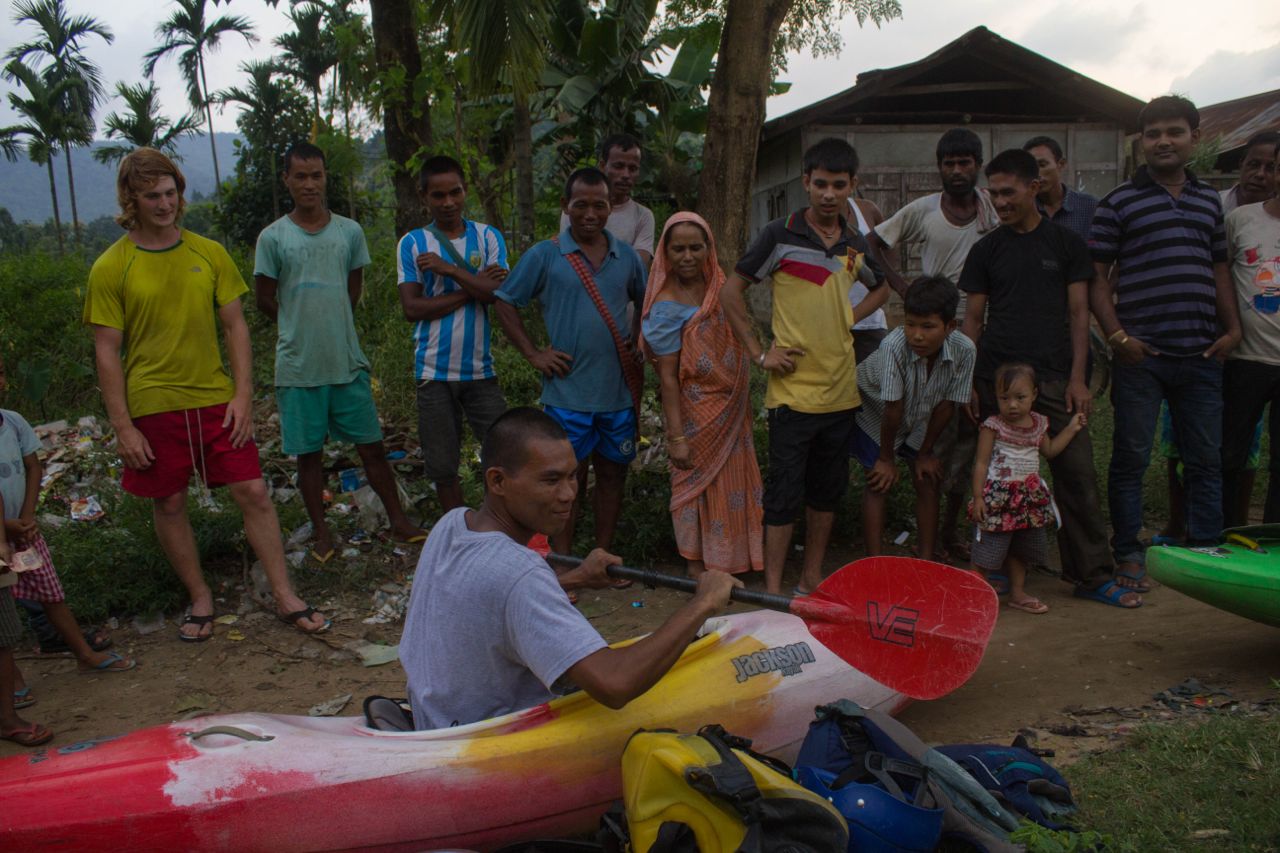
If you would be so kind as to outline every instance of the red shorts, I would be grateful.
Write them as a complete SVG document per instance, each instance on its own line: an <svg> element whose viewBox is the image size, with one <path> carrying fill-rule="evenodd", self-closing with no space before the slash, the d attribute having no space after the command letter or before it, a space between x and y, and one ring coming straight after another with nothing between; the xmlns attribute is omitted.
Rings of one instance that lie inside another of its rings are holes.
<svg viewBox="0 0 1280 853"><path fill-rule="evenodd" d="M231 427L223 427L226 403L202 408L158 413L134 419L134 424L147 440L156 459L144 469L125 469L122 480L124 490L138 497L163 498L185 490L194 471L210 488L262 478L256 445L251 439L238 449L231 445Z"/></svg>

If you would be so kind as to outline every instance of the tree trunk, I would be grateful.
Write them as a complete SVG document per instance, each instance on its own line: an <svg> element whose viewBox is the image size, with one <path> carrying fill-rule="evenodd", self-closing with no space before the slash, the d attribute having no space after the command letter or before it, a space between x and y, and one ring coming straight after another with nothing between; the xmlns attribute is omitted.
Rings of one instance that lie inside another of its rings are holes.
<svg viewBox="0 0 1280 853"><path fill-rule="evenodd" d="M51 151L46 162L48 172L52 204L54 222L58 245L58 250L60 255L64 253L65 249L55 182L53 160L55 160Z"/></svg>
<svg viewBox="0 0 1280 853"><path fill-rule="evenodd" d="M755 163L770 81L770 56L781 25L796 0L728 0L715 72L709 92L707 127L698 192L698 209L714 230L721 264L731 268L745 250L750 221L751 198L755 174Z"/></svg>
<svg viewBox="0 0 1280 853"><path fill-rule="evenodd" d="M532 124L527 94L513 93L514 117L514 140L516 183L517 223L519 231L516 242L519 250L523 251L532 243L535 229L534 186L532 143Z"/></svg>
<svg viewBox="0 0 1280 853"><path fill-rule="evenodd" d="M69 143L64 143L64 152L68 176L69 193L70 197L74 238L77 248L82 246L80 225L78 215L71 159L71 147Z"/></svg>
<svg viewBox="0 0 1280 853"><path fill-rule="evenodd" d="M425 99L417 103L414 94L415 83L422 69L414 11L417 4L412 0L371 0L371 24L375 49L375 66L378 74L386 76L395 68L403 69L403 83L398 91L384 91L384 140L391 168L396 201L395 226L398 236L426 222L425 213L418 198L416 177L404 167L420 149L432 145L429 105Z"/></svg>
<svg viewBox="0 0 1280 853"><path fill-rule="evenodd" d="M211 104L208 92L208 88L202 56L198 54L198 66L202 87L201 97L204 101L207 125L209 135L215 180L215 196L219 204L221 203L221 184L214 132L212 124Z"/></svg>

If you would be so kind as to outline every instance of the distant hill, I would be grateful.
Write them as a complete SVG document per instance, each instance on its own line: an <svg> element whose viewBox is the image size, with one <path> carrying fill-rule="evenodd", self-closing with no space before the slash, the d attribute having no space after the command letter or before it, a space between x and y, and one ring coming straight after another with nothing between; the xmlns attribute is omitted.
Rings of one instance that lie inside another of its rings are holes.
<svg viewBox="0 0 1280 853"><path fill-rule="evenodd" d="M46 167L34 164L24 157L16 163L0 158L0 204L19 222L44 222L53 215ZM114 185L116 170L114 166L101 164L92 158L92 149L110 143L96 142L93 147L74 149L72 157L78 209L82 223L118 212ZM214 176L208 137L186 137L177 144L181 168L187 180L187 197L191 198L195 191L207 196L214 192ZM235 164L234 140L242 138L239 133L215 133L220 173L225 180L233 171ZM67 185L65 157L59 154L54 164L60 214L64 222L70 222L70 199Z"/></svg>

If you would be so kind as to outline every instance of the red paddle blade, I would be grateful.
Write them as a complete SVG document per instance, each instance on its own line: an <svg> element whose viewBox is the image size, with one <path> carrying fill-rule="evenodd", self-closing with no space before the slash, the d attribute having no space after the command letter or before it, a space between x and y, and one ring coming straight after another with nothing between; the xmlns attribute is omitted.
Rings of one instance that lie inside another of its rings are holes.
<svg viewBox="0 0 1280 853"><path fill-rule="evenodd" d="M803 619L816 640L872 678L915 699L936 699L963 685L980 664L998 614L998 599L992 587L976 573L914 558L881 556L861 559L833 573L808 596L795 598L790 611Z"/></svg>

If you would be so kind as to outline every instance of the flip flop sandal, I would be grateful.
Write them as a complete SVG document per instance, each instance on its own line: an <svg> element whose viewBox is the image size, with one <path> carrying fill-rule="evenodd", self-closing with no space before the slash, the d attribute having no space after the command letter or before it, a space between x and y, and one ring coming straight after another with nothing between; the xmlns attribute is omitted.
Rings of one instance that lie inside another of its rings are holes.
<svg viewBox="0 0 1280 853"><path fill-rule="evenodd" d="M797 585L792 588L791 594L796 597L809 596L813 591L804 589L798 585Z"/></svg>
<svg viewBox="0 0 1280 853"><path fill-rule="evenodd" d="M337 549L332 547L322 555L316 550L312 548L309 552L309 556L317 563L322 565L326 563L334 557Z"/></svg>
<svg viewBox="0 0 1280 853"><path fill-rule="evenodd" d="M1010 601L1006 602L1008 607L1034 615L1042 615L1048 612L1050 608L1040 600L1034 597L1030 598L1021 602Z"/></svg>
<svg viewBox="0 0 1280 853"><path fill-rule="evenodd" d="M34 747L49 742L54 736L53 731L37 723L31 723L24 727L0 733L0 740L7 740L25 747Z"/></svg>
<svg viewBox="0 0 1280 853"><path fill-rule="evenodd" d="M610 588L616 590L624 590L634 586L634 581L627 579L617 579L611 583Z"/></svg>
<svg viewBox="0 0 1280 853"><path fill-rule="evenodd" d="M13 709L20 710L33 706L38 701L32 694L29 686L20 689L13 692Z"/></svg>
<svg viewBox="0 0 1280 853"><path fill-rule="evenodd" d="M192 615L188 609L179 627L178 636L181 641L191 643L205 642L213 636L212 626L208 634L200 634L190 635L182 632L181 628L190 625L198 626L198 630L203 630L203 626L212 624L215 617L211 614L202 616Z"/></svg>
<svg viewBox="0 0 1280 853"><path fill-rule="evenodd" d="M323 633L329 630L333 621L326 617L322 626L314 629L306 629L300 624L302 620L308 620L316 615L321 615L313 608L308 606L303 609L287 614L277 614L277 619L282 622L293 626L301 633L310 635Z"/></svg>
<svg viewBox="0 0 1280 853"><path fill-rule="evenodd" d="M109 673L120 673L134 669L137 665L136 659L123 657L119 652L113 651L100 663L90 668L81 668L77 670L82 674Z"/></svg>
<svg viewBox="0 0 1280 853"><path fill-rule="evenodd" d="M1127 591L1143 594L1151 592L1155 585L1149 580L1145 567L1136 572L1124 572L1117 569L1114 573L1115 578L1124 578L1133 583L1130 585L1116 584Z"/></svg>
<svg viewBox="0 0 1280 853"><path fill-rule="evenodd" d="M1082 586L1076 586L1073 592L1074 597L1096 601L1105 604L1126 609L1135 609L1142 606L1142 601L1136 604L1126 605L1121 600L1124 595L1131 593L1137 594L1135 590L1129 590L1124 588L1112 581L1108 581L1093 589Z"/></svg>

